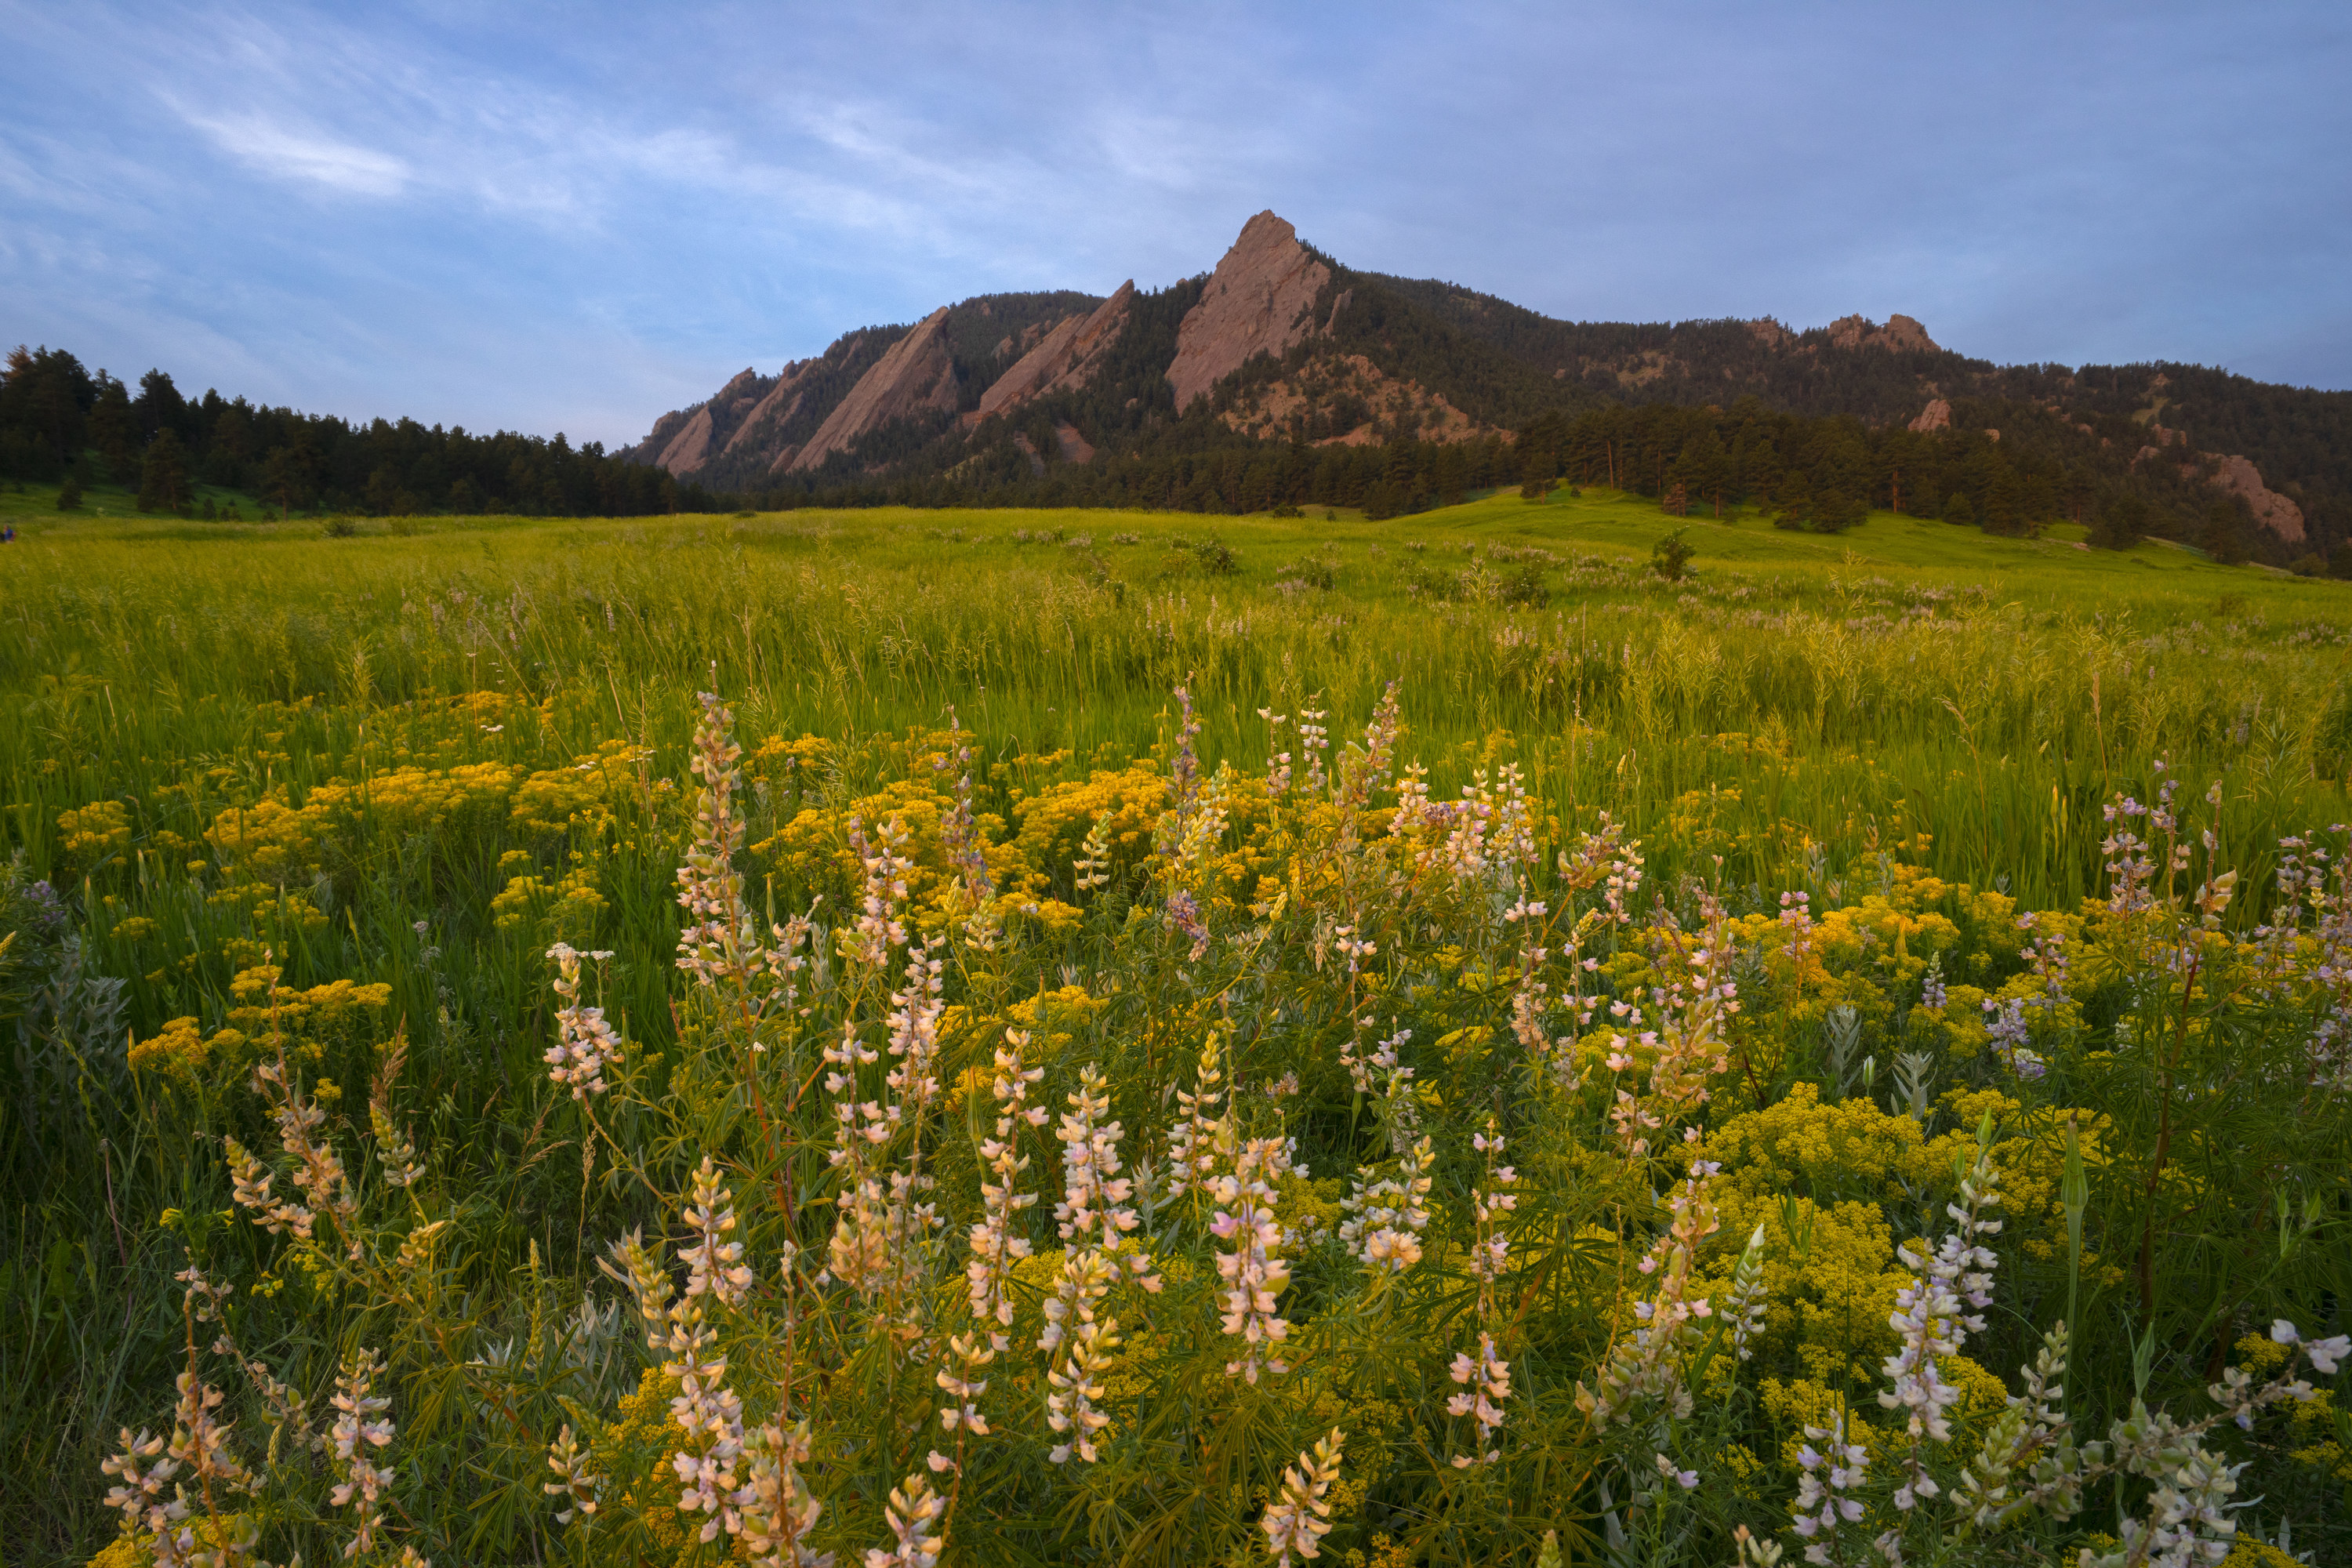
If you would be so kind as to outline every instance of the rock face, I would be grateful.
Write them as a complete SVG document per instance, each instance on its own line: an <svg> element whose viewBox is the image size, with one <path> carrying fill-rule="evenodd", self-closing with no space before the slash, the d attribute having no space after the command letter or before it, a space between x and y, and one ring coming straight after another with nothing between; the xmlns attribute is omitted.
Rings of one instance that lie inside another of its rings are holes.
<svg viewBox="0 0 2352 1568"><path fill-rule="evenodd" d="M675 476L683 476L701 465L707 456L713 427L710 407L706 405L695 411L679 432L662 450L656 462Z"/></svg>
<svg viewBox="0 0 2352 1568"><path fill-rule="evenodd" d="M1832 345L1844 348L1874 347L1893 352L1941 352L1917 320L1898 313L1891 316L1883 329L1861 314L1851 315L1832 323L1828 330Z"/></svg>
<svg viewBox="0 0 2352 1568"><path fill-rule="evenodd" d="M2268 489L2256 466L2245 457L2233 455L2218 458L2219 468L2210 476L2210 482L2219 489L2243 497L2256 520L2287 542L2301 542L2306 537L2303 510L2289 498Z"/></svg>
<svg viewBox="0 0 2352 1568"><path fill-rule="evenodd" d="M1167 373L1179 411L1259 353L1280 355L1311 331L1307 310L1330 277L1330 270L1298 244L1294 226L1268 210L1251 218L1215 269L1202 296L1179 326L1176 354Z"/></svg>
<svg viewBox="0 0 2352 1568"><path fill-rule="evenodd" d="M729 457L755 441L760 432L788 421L798 407L805 381L819 360L788 362L770 391L751 409L720 452Z"/></svg>
<svg viewBox="0 0 2352 1568"><path fill-rule="evenodd" d="M984 392L971 423L1010 410L1037 396L1084 384L1124 329L1136 291L1132 279L1088 315L1067 317Z"/></svg>
<svg viewBox="0 0 2352 1568"><path fill-rule="evenodd" d="M814 468L834 452L845 449L863 436L888 421L929 410L953 410L958 398L953 364L942 329L948 308L940 307L891 347L862 378L792 460L791 471Z"/></svg>
<svg viewBox="0 0 2352 1568"><path fill-rule="evenodd" d="M1941 397L1931 400L1921 413L1909 423L1908 428L1914 432L1926 433L1948 428L1951 421L1951 408L1949 403Z"/></svg>

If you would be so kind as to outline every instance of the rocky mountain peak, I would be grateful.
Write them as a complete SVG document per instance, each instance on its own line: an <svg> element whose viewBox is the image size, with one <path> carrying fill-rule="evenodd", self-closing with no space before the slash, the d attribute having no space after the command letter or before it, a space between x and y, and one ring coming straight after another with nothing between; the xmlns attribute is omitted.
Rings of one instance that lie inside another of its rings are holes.
<svg viewBox="0 0 2352 1568"><path fill-rule="evenodd" d="M1280 355L1312 331L1308 310L1332 274L1298 243L1292 224L1267 209L1251 218L1214 270L1201 297L1180 325L1175 356L1167 373L1180 411L1259 353Z"/></svg>

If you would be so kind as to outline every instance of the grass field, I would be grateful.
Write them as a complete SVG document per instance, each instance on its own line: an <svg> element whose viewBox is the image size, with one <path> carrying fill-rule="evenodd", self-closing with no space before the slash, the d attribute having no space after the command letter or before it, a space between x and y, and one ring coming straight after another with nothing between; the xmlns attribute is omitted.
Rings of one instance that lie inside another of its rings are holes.
<svg viewBox="0 0 2352 1568"><path fill-rule="evenodd" d="M2241 1342L2275 1316L2339 1332L2347 1279L2352 897L2301 836L2352 818L2352 591L2150 543L2120 554L1882 514L1837 538L1688 518L1619 495L1499 496L1401 520L890 510L586 521L467 518L213 523L117 515L69 517L0 494L0 834L9 855L0 983L15 1057L0 1209L0 1563L86 1562L118 1529L99 1468L122 1426L170 1428L176 1372L223 1383L262 1480L205 1527L323 1561L350 1536L350 1456L301 1447L362 1344L385 1353L401 1477L382 1528L444 1562L726 1561L652 1488L703 1440L664 1425L686 1334L719 1334L751 1423L812 1419L811 1454L751 1443L726 1487L805 1471L825 1510L815 1540L852 1557L939 1498L953 1562L1264 1560L1285 1480L1330 1427L1350 1431L1329 1551L1368 1563L1533 1560L1548 1529L1574 1561L1730 1562L1734 1526L1786 1535L1803 1432L1845 1409L1887 1485L1911 1444L1874 1399L1908 1237L1938 1235L1973 1160L2013 1186L1992 1325L1948 1366L1961 1429L1935 1462L2013 1441L1999 1394L2060 1315L2077 1324L2077 1428L2088 1439L2143 1391L2190 1419L2226 1364L2281 1376L2293 1357ZM1163 1293L1141 1293L1118 1239L1055 1231L1055 1137L1024 1131L1041 1208L1005 1218L983 1196L992 1058L1013 1029L1044 1076L1030 1101L1123 1134ZM1168 1187L1179 1101L1223 1071L1232 1093L1199 1116L1228 1216L1260 1203L1286 1255L1297 1373L1229 1379L1219 1294L1232 1232ZM594 1262L630 1226L684 1247L700 1155L730 1184L759 1286L636 1329L659 1261ZM2256 1423L2247 1525L2345 1550L2344 1440L2329 1406ZM938 1426L939 1376L977 1379L966 1233L1003 1218L1035 1248L1010 1262L992 1447ZM824 955L809 968L679 978L677 868L699 842L701 897ZM595 1095L548 1081L549 1044L589 1038L548 983L553 942L604 952L592 983L630 1049ZM1361 1265L1341 1199L1412 1175L1422 1134L1432 1188L1410 1274ZM2019 1561L2054 1560L2144 1505L2152 1471L2118 1459L2092 1515L2034 1514ZM306 1406L202 1347L173 1275L194 1260L238 1291L224 1321ZM558 1425L583 1443L610 1535L557 1528L541 1492ZM315 1210L315 1236L265 1234L231 1199L229 1138ZM1747 1371L1637 1258L1763 1313ZM2151 819L2103 815L2118 798L2172 803L2184 863L2110 906ZM1872 1529L1912 1530L1911 1561L1971 1561L1971 1536L1873 1497ZM1113 1412L1099 1464L1045 1456L1069 1398ZM1046 1301L1069 1323L1117 1312L1128 1348L1030 1350ZM846 1027L896 1051L819 1096L819 1048ZM692 814L723 762L700 691L729 707L741 786ZM862 1095L890 1111L869 1152L824 1153ZM1492 1204L1496 1129L1527 1173L1516 1212ZM1656 575L1651 552L1675 527L1696 551L1685 581ZM1473 1376L1508 1421L1445 1413ZM1722 1173L1682 1188L1685 1127ZM909 936L947 965L929 1015ZM938 1182L933 1225L889 1171ZM404 1137L425 1176L391 1183ZM1630 1338L1637 1298L1667 1327Z"/></svg>

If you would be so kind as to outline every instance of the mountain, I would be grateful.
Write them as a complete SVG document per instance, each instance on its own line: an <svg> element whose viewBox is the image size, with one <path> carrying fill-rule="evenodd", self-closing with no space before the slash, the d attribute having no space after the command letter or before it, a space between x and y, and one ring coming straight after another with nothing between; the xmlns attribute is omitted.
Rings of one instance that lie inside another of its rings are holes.
<svg viewBox="0 0 2352 1568"><path fill-rule="evenodd" d="M1654 494L1676 506L1809 502L1823 494L2005 528L2116 514L2118 525L2286 563L2352 542L2352 395L2267 385L2206 366L2001 366L1942 346L1917 320L1848 318L1803 331L1772 320L1626 323L1562 321L1454 284L1358 271L1300 240L1289 222L1265 211L1251 218L1213 271L1154 290L993 294L940 307L915 324L863 328L769 377L747 368L702 405L667 415L621 457L705 488L780 505L868 500L1138 503L1218 510L1318 499L1408 510L1470 487L1581 479Z"/></svg>

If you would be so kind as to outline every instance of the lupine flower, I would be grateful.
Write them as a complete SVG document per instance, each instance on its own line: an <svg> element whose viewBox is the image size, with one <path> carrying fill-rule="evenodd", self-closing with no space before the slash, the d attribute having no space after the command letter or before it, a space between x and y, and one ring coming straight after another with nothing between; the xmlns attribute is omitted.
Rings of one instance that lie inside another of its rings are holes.
<svg viewBox="0 0 2352 1568"><path fill-rule="evenodd" d="M1171 1173L1169 1193L1171 1198L1200 1188L1214 1174L1222 1157L1219 1146L1220 1136L1226 1125L1218 1109L1223 1094L1220 1038L1212 1031L1204 1044L1196 1068L1196 1089L1176 1091L1181 1115L1170 1131Z"/></svg>
<svg viewBox="0 0 2352 1568"><path fill-rule="evenodd" d="M191 1511L180 1495L164 1496L164 1488L180 1470L179 1461L164 1455L167 1440L142 1429L135 1437L127 1427L120 1433L121 1452L101 1461L101 1473L118 1478L118 1483L106 1494L106 1504L122 1513L125 1531L168 1538Z"/></svg>
<svg viewBox="0 0 2352 1568"><path fill-rule="evenodd" d="M1763 1271L1767 1238L1763 1224L1758 1223L1735 1269L1732 1286L1725 1307L1733 1348L1738 1361L1751 1360L1753 1342L1762 1333L1765 1321L1765 1282Z"/></svg>
<svg viewBox="0 0 2352 1568"><path fill-rule="evenodd" d="M2304 1340L2294 1324L2285 1320L2274 1320L2269 1334L2274 1342L2288 1346L2301 1345L2316 1371L2331 1376L2337 1371L2339 1363L2352 1353L2352 1336L2339 1335L2321 1340Z"/></svg>
<svg viewBox="0 0 2352 1568"><path fill-rule="evenodd" d="M767 963L754 931L735 861L744 840L743 822L733 799L742 782L737 763L742 750L731 738L732 714L714 693L698 694L702 712L692 741L690 769L702 782L697 793L694 836L684 864L677 869L677 901L687 914L678 936L678 967L706 987L727 980L741 985Z"/></svg>
<svg viewBox="0 0 2352 1568"><path fill-rule="evenodd" d="M1098 1379L1110 1364L1113 1352L1120 1345L1116 1318L1095 1319L1083 1304L1091 1300L1087 1289L1080 1289L1081 1316L1067 1337L1068 1353L1048 1369L1047 1381L1053 1390L1047 1396L1048 1426L1054 1432L1069 1434L1068 1440L1050 1447L1047 1458L1055 1464L1065 1463L1074 1454L1089 1464L1099 1458L1096 1440L1111 1419L1097 1406L1106 1393ZM1079 1256L1099 1268L1100 1254L1089 1251Z"/></svg>
<svg viewBox="0 0 2352 1568"><path fill-rule="evenodd" d="M698 1238L681 1254L690 1270L685 1294L690 1299L708 1292L728 1306L741 1304L753 1277L751 1270L741 1265L742 1244L722 1239L738 1226L730 1192L720 1181L714 1163L706 1153L695 1175L692 1198L683 1215Z"/></svg>
<svg viewBox="0 0 2352 1568"><path fill-rule="evenodd" d="M1292 753L1286 751L1272 751L1281 744L1280 732L1287 719L1286 715L1273 713L1270 709L1262 708L1257 710L1259 718L1268 723L1270 753L1265 765L1265 784L1268 795L1277 799L1290 792L1292 781Z"/></svg>
<svg viewBox="0 0 2352 1568"><path fill-rule="evenodd" d="M569 1089L576 1101L606 1091L604 1071L624 1059L624 1042L608 1023L602 1007L580 1005L580 961L583 955L560 942L549 950L548 956L557 963L558 973L552 987L562 1005L557 1011L558 1041L544 1053L552 1082ZM584 955L597 962L613 956L608 951Z"/></svg>
<svg viewBox="0 0 2352 1568"><path fill-rule="evenodd" d="M346 1558L373 1553L381 1520L381 1504L395 1476L392 1468L375 1466L367 1449L388 1447L394 1435L394 1424L383 1416L390 1400L373 1394L373 1380L385 1369L382 1358L364 1347L344 1361L331 1403L338 1414L330 1430L337 1482L330 1491L333 1506L354 1510L353 1535L342 1550Z"/></svg>
<svg viewBox="0 0 2352 1568"><path fill-rule="evenodd" d="M1055 1135L1064 1145L1065 1195L1054 1211L1060 1237L1070 1246L1091 1245L1151 1290L1158 1289L1150 1255L1130 1251L1129 1237L1140 1221L1130 1205L1134 1184L1122 1173L1118 1145L1124 1131L1119 1121L1102 1120L1108 1108L1108 1084L1098 1066L1088 1064L1081 1068L1079 1088L1067 1097L1072 1110L1063 1115Z"/></svg>
<svg viewBox="0 0 2352 1568"><path fill-rule="evenodd" d="M1345 1434L1337 1427L1310 1451L1301 1451L1297 1465L1286 1467L1277 1500L1268 1507L1261 1521L1276 1563L1286 1568L1294 1552L1301 1559L1313 1559L1320 1555L1320 1541L1331 1529L1327 1494L1339 1477Z"/></svg>
<svg viewBox="0 0 2352 1568"><path fill-rule="evenodd" d="M1041 1126L1048 1117L1045 1108L1026 1105L1027 1091L1043 1078L1043 1068L1025 1067L1022 1054L1030 1038L1024 1032L1009 1029L994 1054L993 1092L1000 1107L992 1138L982 1140L983 1217L971 1227L968 1274L971 1308L975 1320L1010 1328L1015 1310L1011 1288L1011 1268L1032 1252L1032 1243L1016 1232L1019 1212L1036 1204L1037 1194L1014 1191L1014 1184L1029 1163L1028 1156L1017 1154L1015 1142L1022 1125Z"/></svg>
<svg viewBox="0 0 2352 1568"><path fill-rule="evenodd" d="M1360 1170L1341 1208L1350 1216L1339 1226L1339 1237L1376 1278L1400 1275L1422 1258L1421 1235L1433 1217L1426 1201L1431 1191L1435 1157L1433 1141L1424 1135L1401 1162L1395 1176L1376 1178L1371 1166Z"/></svg>
<svg viewBox="0 0 2352 1568"><path fill-rule="evenodd" d="M1799 1458L1803 1470L1795 1507L1794 1531L1811 1542L1804 1554L1808 1563L1829 1564L1840 1553L1835 1542L1843 1526L1859 1522L1864 1515L1864 1505L1853 1495L1866 1480L1869 1456L1864 1446L1846 1442L1846 1416L1841 1410L1827 1428L1806 1425Z"/></svg>
<svg viewBox="0 0 2352 1568"><path fill-rule="evenodd" d="M1493 1463L1500 1458L1499 1449L1489 1445L1506 1421L1501 1406L1510 1394L1508 1363L1497 1358L1492 1334L1480 1332L1477 1358L1474 1361L1466 1352L1457 1352L1449 1372L1455 1384L1465 1385L1465 1391L1451 1396L1447 1405L1448 1415L1457 1419L1465 1415L1473 1416L1476 1432L1475 1446L1483 1450L1483 1462ZM1477 1460L1467 1455L1454 1455L1451 1462L1456 1468L1465 1468Z"/></svg>
<svg viewBox="0 0 2352 1568"><path fill-rule="evenodd" d="M812 1449L810 1428L804 1421L787 1429L771 1422L747 1434L743 1444L749 1468L745 1483L735 1497L741 1517L741 1539L756 1568L831 1568L834 1554L811 1552L804 1544L822 1512L822 1506L808 1489L798 1468L808 1461Z"/></svg>
<svg viewBox="0 0 2352 1568"><path fill-rule="evenodd" d="M1210 1182L1210 1195L1221 1206L1211 1222L1213 1234L1234 1244L1231 1251L1219 1255L1218 1270L1229 1287L1223 1296L1223 1331L1244 1341L1244 1354L1227 1364L1226 1373L1256 1384L1262 1370L1279 1375L1288 1368L1273 1352L1287 1336L1288 1323L1276 1312L1279 1297L1289 1282L1289 1266L1278 1255L1283 1231L1274 1215L1275 1183L1290 1167L1286 1141L1259 1138L1243 1142L1235 1152L1233 1171L1220 1173Z"/></svg>
<svg viewBox="0 0 2352 1568"><path fill-rule="evenodd" d="M593 1516L597 1510L596 1491L603 1479L588 1471L589 1455L580 1447L568 1423L549 1446L548 1468L559 1477L558 1481L542 1484L545 1494L564 1500L568 1505L554 1515L559 1523L570 1524L575 1517Z"/></svg>
<svg viewBox="0 0 2352 1568"><path fill-rule="evenodd" d="M1897 1255L1916 1274L1897 1296L1897 1310L1888 1320L1901 1340L1899 1351L1886 1358L1883 1370L1893 1385L1877 1395L1883 1407L1908 1411L1906 1428L1912 1439L1904 1484L1895 1493L1895 1506L1907 1511L1920 1496L1934 1496L1939 1486L1927 1475L1922 1458L1922 1439L1948 1443L1952 1434L1946 1412L1960 1396L1960 1389L1942 1380L1939 1358L1958 1352L1970 1332L1982 1331L1983 1318L1964 1313L1963 1305L1981 1308L1990 1304L1991 1271L1999 1260L1979 1239L2000 1231L2000 1222L1981 1218L1984 1210L1999 1205L1998 1176L1990 1159L1990 1122L1980 1133L1976 1160L1960 1183L1960 1202L1946 1205L1956 1228L1943 1238L1934 1258L1924 1257L1906 1240Z"/></svg>
<svg viewBox="0 0 2352 1568"><path fill-rule="evenodd" d="M394 1188L406 1189L422 1178L425 1170L418 1162L415 1148L403 1129L394 1122L385 1106L379 1100L371 1103L370 1113L378 1157L387 1184Z"/></svg>
<svg viewBox="0 0 2352 1568"><path fill-rule="evenodd" d="M989 1385L987 1380L973 1376L974 1372L994 1359L995 1348L972 1335L960 1333L950 1341L950 1352L956 1363L956 1369L942 1368L935 1375L936 1384L956 1403L939 1411L941 1426L948 1430L965 1430L984 1436L991 1429L975 1402Z"/></svg>
<svg viewBox="0 0 2352 1568"><path fill-rule="evenodd" d="M1106 886L1109 882L1110 849L1108 816L1098 816L1090 826L1074 865L1074 888L1082 892Z"/></svg>
<svg viewBox="0 0 2352 1568"><path fill-rule="evenodd" d="M894 1547L868 1549L865 1557L865 1568L935 1568L943 1543L932 1536L946 1510L946 1500L932 1490L928 1479L919 1474L909 1475L899 1488L893 1488L885 1513L886 1522L897 1539Z"/></svg>
<svg viewBox="0 0 2352 1568"><path fill-rule="evenodd" d="M1591 1390L1578 1383L1575 1404L1597 1427L1630 1422L1639 1408L1658 1402L1677 1417L1689 1415L1694 1404L1684 1380L1682 1354L1695 1332L1693 1325L1711 1315L1710 1300L1688 1293L1697 1246L1719 1226L1715 1207L1708 1196L1708 1185L1720 1168L1712 1162L1694 1161L1683 1187L1668 1198L1669 1226L1638 1266L1643 1275L1654 1277L1653 1296L1632 1306L1637 1326L1612 1343Z"/></svg>
<svg viewBox="0 0 2352 1568"><path fill-rule="evenodd" d="M902 910L908 898L912 862L904 851L908 834L896 813L883 829L879 843L868 841L861 819L852 816L849 824L849 846L860 862L862 883L854 926L841 937L844 953L853 962L878 971L886 965L891 952L908 941Z"/></svg>

